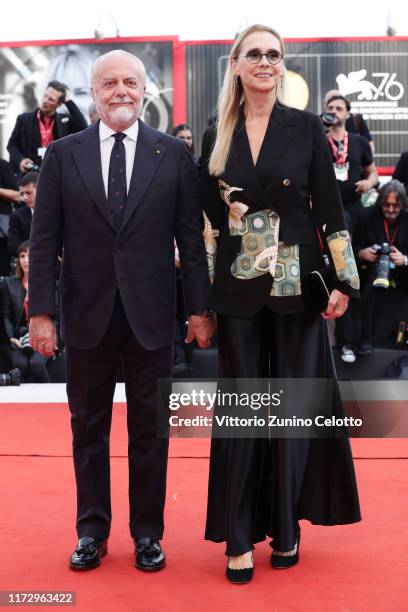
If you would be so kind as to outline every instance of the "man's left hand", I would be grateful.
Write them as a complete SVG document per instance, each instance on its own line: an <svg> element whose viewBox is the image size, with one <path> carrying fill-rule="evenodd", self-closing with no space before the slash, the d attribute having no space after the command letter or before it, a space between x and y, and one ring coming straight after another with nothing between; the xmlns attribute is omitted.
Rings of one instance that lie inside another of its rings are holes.
<svg viewBox="0 0 408 612"><path fill-rule="evenodd" d="M356 192L360 193L364 193L368 192L371 188L370 182L368 180L364 179L363 180L357 181L355 184L355 188Z"/></svg>
<svg viewBox="0 0 408 612"><path fill-rule="evenodd" d="M329 299L328 305L326 311L321 313L322 318L328 320L335 319L342 316L346 312L348 305L349 300L349 296L342 293L339 290L335 289L331 293Z"/></svg>
<svg viewBox="0 0 408 612"><path fill-rule="evenodd" d="M209 347L211 343L211 339L215 331L216 327L214 316L192 315L188 318L188 332L185 341L187 343L191 343L195 338L200 348L204 349Z"/></svg>
<svg viewBox="0 0 408 612"><path fill-rule="evenodd" d="M394 266L404 266L405 264L405 257L396 247L392 246L390 248L390 257L391 261L396 265Z"/></svg>

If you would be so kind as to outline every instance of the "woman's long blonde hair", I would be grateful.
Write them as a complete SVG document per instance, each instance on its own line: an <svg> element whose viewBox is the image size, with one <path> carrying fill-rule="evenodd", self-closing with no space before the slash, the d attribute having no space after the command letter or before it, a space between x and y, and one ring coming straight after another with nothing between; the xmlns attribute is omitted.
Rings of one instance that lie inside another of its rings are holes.
<svg viewBox="0 0 408 612"><path fill-rule="evenodd" d="M235 76L232 71L231 60L237 60L240 52L242 43L246 37L254 32L268 32L275 36L280 42L282 55L284 55L284 45L283 40L279 33L271 27L259 24L255 24L243 30L237 38L229 54L229 59L218 101L217 133L216 138L209 162L209 174L217 176L224 172L226 163L230 150L233 133L238 119L239 109L243 99L243 88L240 78ZM286 98L287 82L285 68L283 65L283 72L277 88L276 96L277 100L283 104L286 104Z"/></svg>

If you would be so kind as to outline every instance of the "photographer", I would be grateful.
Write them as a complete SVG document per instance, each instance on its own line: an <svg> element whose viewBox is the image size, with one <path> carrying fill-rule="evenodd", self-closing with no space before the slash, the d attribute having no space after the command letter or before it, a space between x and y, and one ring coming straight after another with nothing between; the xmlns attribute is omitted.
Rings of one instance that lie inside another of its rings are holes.
<svg viewBox="0 0 408 612"><path fill-rule="evenodd" d="M327 133L329 144L331 149L334 168L345 212L349 214L351 219L351 231L352 231L362 209L361 195L378 184L378 177L371 150L367 139L357 134L348 132L345 127L348 115L348 101L342 95L335 95L327 101L327 111L333 114L335 118L332 126Z"/></svg>
<svg viewBox="0 0 408 612"><path fill-rule="evenodd" d="M359 350L360 354L371 354L375 315L386 302L388 315L388 320L382 320L381 324L384 330L395 327L399 320L393 321L390 315L395 315L395 305L400 305L401 309L408 304L408 218L407 212L408 204L407 195L404 187L398 180L392 180L381 188L375 205L364 210L354 232L354 249L359 265L363 291L362 296L362 332Z"/></svg>
<svg viewBox="0 0 408 612"><path fill-rule="evenodd" d="M20 198L17 186L17 182L10 165L6 160L0 159L0 276L7 276L10 272L10 260L7 243L9 230L9 221L10 215L15 205L19 204Z"/></svg>
<svg viewBox="0 0 408 612"><path fill-rule="evenodd" d="M374 142L366 121L361 113L351 113L351 105L348 99L346 98L348 114L345 127L348 132L358 134L366 138L368 141L373 154L374 154L375 148ZM327 110L327 102L337 96L343 97L340 90L330 90L324 95L323 106L325 111L322 115L323 123L328 130L331 126L332 117L325 117Z"/></svg>
<svg viewBox="0 0 408 612"><path fill-rule="evenodd" d="M8 251L10 256L17 257L18 248L21 243L29 240L31 231L32 219L34 211L36 192L39 175L39 173L32 171L24 175L20 180L19 193L20 199L25 205L15 209L10 216L8 236Z"/></svg>
<svg viewBox="0 0 408 612"><path fill-rule="evenodd" d="M333 117L333 122L327 133L328 140L332 155L333 164L350 233L353 234L353 230L363 209L361 198L362 194L368 191L378 183L378 178L370 147L366 138L357 134L348 132L346 128L346 123L349 113L349 102L340 94L334 94L327 102L326 107ZM336 321L336 342L339 348L342 361L349 363L354 363L356 359L354 347L355 334L353 322L353 312L355 307L352 300L345 315Z"/></svg>
<svg viewBox="0 0 408 612"><path fill-rule="evenodd" d="M3 287L3 318L8 344L6 351L13 367L20 370L23 382L35 382L40 383L51 382L46 366L48 358L32 350L29 343L27 314L28 300L28 279L29 255L28 242L24 242L19 246L17 267L15 277L5 277Z"/></svg>
<svg viewBox="0 0 408 612"><path fill-rule="evenodd" d="M80 131L87 127L87 123L81 112L74 102L69 99L67 86L57 81L50 81L44 93L39 108L31 112L22 113L18 116L7 146L10 156L10 161L16 174L23 174L31 170L39 170L47 146L55 140ZM63 104L69 113L56 112Z"/></svg>

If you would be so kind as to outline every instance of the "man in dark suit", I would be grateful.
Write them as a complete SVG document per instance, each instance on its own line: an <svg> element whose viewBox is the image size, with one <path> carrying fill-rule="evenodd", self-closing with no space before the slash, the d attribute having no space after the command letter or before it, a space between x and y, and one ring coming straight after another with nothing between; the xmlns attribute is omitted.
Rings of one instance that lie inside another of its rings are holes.
<svg viewBox="0 0 408 612"><path fill-rule="evenodd" d="M397 180L404 184L405 188L408 194L408 151L404 151L406 152L402 152L400 157L395 168L392 178Z"/></svg>
<svg viewBox="0 0 408 612"><path fill-rule="evenodd" d="M17 182L12 170L11 165L6 160L0 159L0 277L9 275L10 269L10 259L8 251L8 236L10 215L15 205L19 203L20 199ZM0 332L0 340L1 338L1 330Z"/></svg>
<svg viewBox="0 0 408 612"><path fill-rule="evenodd" d="M23 174L31 170L35 166L41 166L46 147L53 141L70 134L76 133L87 127L87 122L74 102L68 99L68 91L66 85L57 81L50 81L44 93L39 108L33 111L20 114L17 118L15 126L9 140L7 147L10 154L10 161L15 172ZM69 113L57 113L57 109L64 103Z"/></svg>
<svg viewBox="0 0 408 612"><path fill-rule="evenodd" d="M157 438L156 379L170 377L173 357L175 301L174 238L178 244L183 270L186 306L189 317L188 342L195 338L202 348L208 347L214 328L213 316L207 311L208 279L205 251L201 231L201 214L198 181L193 160L183 142L150 128L139 119L145 88L145 69L139 59L127 52L115 50L96 59L91 78L93 96L101 121L82 132L51 144L46 153L38 186L36 208L30 244L30 338L32 347L46 355L53 355L56 334L53 323L55 275L60 233L63 237L64 251L61 279L61 333L66 346L67 390L72 419L74 460L77 486L77 528L79 543L70 560L72 569L88 569L97 566L106 552L111 520L109 472L109 435L116 376L120 362L124 373L128 410L130 531L136 546L136 567L151 571L164 567L165 559L159 541L162 537L168 440Z"/></svg>
<svg viewBox="0 0 408 612"><path fill-rule="evenodd" d="M8 239L8 247L9 255L16 257L19 245L23 242L29 240L31 231L32 219L34 210L37 186L39 174L33 171L24 175L20 181L20 186L19 191L20 195L20 199L24 202L25 206L20 207L13 211L10 216Z"/></svg>

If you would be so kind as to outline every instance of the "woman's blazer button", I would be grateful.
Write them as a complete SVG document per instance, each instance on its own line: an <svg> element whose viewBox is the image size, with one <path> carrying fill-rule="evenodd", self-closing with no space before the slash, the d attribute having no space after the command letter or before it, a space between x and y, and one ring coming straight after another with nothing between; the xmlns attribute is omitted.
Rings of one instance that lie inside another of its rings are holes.
<svg viewBox="0 0 408 612"><path fill-rule="evenodd" d="M291 181L287 178L286 177L283 181L283 185L285 186L289 186L291 183Z"/></svg>

